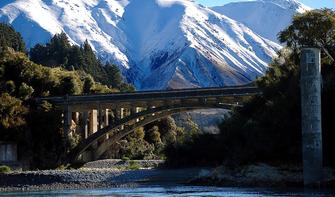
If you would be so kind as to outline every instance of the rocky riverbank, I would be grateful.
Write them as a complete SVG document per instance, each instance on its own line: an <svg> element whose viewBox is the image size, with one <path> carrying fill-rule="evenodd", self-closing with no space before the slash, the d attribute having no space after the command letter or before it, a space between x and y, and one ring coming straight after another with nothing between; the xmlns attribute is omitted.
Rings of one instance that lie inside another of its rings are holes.
<svg viewBox="0 0 335 197"><path fill-rule="evenodd" d="M110 160L103 160L85 164L82 168L73 170L53 170L35 171L13 172L5 174L0 174L0 192L15 191L57 190L60 189L81 189L102 188L125 187L132 187L149 184L150 185L168 185L183 184L198 176L201 170L200 168L174 169L168 169L152 168L163 163L160 161L132 161ZM133 170L128 169L129 165L133 165L134 162L139 169Z"/></svg>
<svg viewBox="0 0 335 197"><path fill-rule="evenodd" d="M143 174L149 174L140 171L142 170L134 171L108 170L47 170L45 171L37 171L15 172L0 175L0 191L20 191L43 190L68 189L102 188L103 187L120 187L125 186L130 187L134 185L135 187L135 180L139 181L141 180L140 176Z"/></svg>
<svg viewBox="0 0 335 197"><path fill-rule="evenodd" d="M85 164L82 168L74 170L55 170L35 171L13 172L6 174L0 174L0 192L17 191L57 190L66 189L91 189L95 188L136 187L142 185L176 185L181 184L209 186L234 187L302 187L302 172L301 168L292 166L276 167L264 164L251 165L242 167L227 168L223 166L215 168L196 168L176 169L152 168L161 164L161 161L139 161L135 162L141 169L131 170L127 169L130 164L135 163L130 161L110 160L103 160ZM335 170L331 169L325 169L323 187L335 188Z"/></svg>
<svg viewBox="0 0 335 197"><path fill-rule="evenodd" d="M185 184L200 173L200 169L196 168L189 168L187 169L152 169L130 170L87 170L89 169L81 170L61 170L63 171L56 170L40 171L16 172L0 175L0 191L26 191L45 190L68 189L104 188L123 187L133 187L141 185L168 185Z"/></svg>
<svg viewBox="0 0 335 197"><path fill-rule="evenodd" d="M229 168L225 166L221 166L210 170L202 170L197 178L190 181L190 185L209 185L213 186L234 187L236 186L241 187L280 187L284 188L289 187L303 187L303 175L301 167L293 166L272 166L265 164L255 164L257 165L241 166L242 167ZM323 180L320 187L329 188L335 188L335 169L324 168Z"/></svg>

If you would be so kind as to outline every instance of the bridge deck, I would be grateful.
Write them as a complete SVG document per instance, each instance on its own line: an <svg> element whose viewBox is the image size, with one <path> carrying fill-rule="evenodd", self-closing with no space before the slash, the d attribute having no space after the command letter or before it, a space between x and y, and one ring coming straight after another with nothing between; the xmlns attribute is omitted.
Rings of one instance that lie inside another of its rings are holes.
<svg viewBox="0 0 335 197"><path fill-rule="evenodd" d="M260 89L256 87L244 86L233 86L235 87L212 88L183 89L175 90L153 91L143 91L128 93L118 93L106 94L86 95L70 96L60 97L48 97L40 98L39 101L49 101L55 104L61 105L68 104L79 104L101 102L119 102L140 101L161 100L199 98L213 98L217 97L240 96L247 96L252 95L261 94Z"/></svg>

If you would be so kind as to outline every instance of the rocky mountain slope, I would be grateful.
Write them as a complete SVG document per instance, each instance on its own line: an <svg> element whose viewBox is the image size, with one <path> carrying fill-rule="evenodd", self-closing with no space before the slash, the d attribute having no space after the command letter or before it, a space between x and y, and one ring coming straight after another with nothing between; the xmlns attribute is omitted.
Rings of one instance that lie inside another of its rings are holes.
<svg viewBox="0 0 335 197"><path fill-rule="evenodd" d="M73 44L80 45L87 39L102 60L112 62L118 65L129 82L133 83L139 89L154 89L177 88L204 87L235 85L248 83L265 72L268 64L281 46L260 36L242 24L189 0L54 0L1 0L0 5L0 21L12 24L16 30L20 32L30 48L37 43L46 42L56 33L65 32Z"/></svg>
<svg viewBox="0 0 335 197"><path fill-rule="evenodd" d="M278 33L287 27L291 22L294 15L298 13L302 13L306 11L312 9L295 0L254 0L252 1L247 1L235 2L227 4L222 6L212 7L212 10L222 14L242 23L249 27L252 30L263 37L271 40L275 42L279 42L277 38Z"/></svg>

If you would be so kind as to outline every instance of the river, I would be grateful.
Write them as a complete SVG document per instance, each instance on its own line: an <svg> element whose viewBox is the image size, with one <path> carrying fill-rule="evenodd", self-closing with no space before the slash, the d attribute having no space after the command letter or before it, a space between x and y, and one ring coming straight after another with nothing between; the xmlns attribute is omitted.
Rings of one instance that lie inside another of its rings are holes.
<svg viewBox="0 0 335 197"><path fill-rule="evenodd" d="M118 197L282 197L286 196L291 197L330 197L335 196L335 191L303 191L302 189L292 190L287 191L274 189L263 189L231 188L209 187L178 186L171 186L167 187L157 186L153 186L151 187L123 188L102 189L78 190L41 191L37 192L26 192L4 193L0 193L0 196L30 197L34 197L55 196L59 197L78 196L96 196L103 197L101 196Z"/></svg>

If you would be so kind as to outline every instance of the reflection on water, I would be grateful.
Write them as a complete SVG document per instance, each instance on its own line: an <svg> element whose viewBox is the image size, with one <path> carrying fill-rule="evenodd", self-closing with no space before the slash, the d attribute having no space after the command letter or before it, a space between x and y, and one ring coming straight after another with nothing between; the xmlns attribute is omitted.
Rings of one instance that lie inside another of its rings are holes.
<svg viewBox="0 0 335 197"><path fill-rule="evenodd" d="M36 192L14 193L0 193L0 196L34 197L55 196L59 197L78 196L94 196L99 197L103 196L118 197L287 197L331 197L335 196L335 191L329 192L310 191L292 190L288 191L269 189L252 189L230 188L206 187L190 187L186 186L164 187L156 186L158 187L121 188L104 189L84 190L68 190L52 191Z"/></svg>

